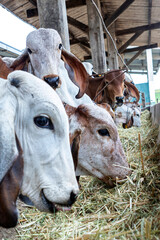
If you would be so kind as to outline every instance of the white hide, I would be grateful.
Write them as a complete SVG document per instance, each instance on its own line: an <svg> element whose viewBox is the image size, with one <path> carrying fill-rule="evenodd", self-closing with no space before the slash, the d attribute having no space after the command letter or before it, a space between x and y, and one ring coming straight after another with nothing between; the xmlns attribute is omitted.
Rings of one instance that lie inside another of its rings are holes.
<svg viewBox="0 0 160 240"><path fill-rule="evenodd" d="M133 126L138 127L142 126L141 125L141 109L140 104L132 102L126 102L125 104L126 106L131 108L132 110L133 122Z"/></svg>
<svg viewBox="0 0 160 240"><path fill-rule="evenodd" d="M121 107L117 107L115 111L115 122L117 125L122 123L126 124L131 120L131 116L133 119L133 126L136 127L140 127L141 125L141 117L140 119L141 114L141 110L132 103L129 103L124 105L124 103Z"/></svg>
<svg viewBox="0 0 160 240"><path fill-rule="evenodd" d="M130 172L129 168L118 134L116 126L111 116L105 109L101 108L96 105L91 106L90 104L86 104L79 107L84 107L84 115L86 111L87 112L86 116L81 121L81 117L74 114L69 118L70 128L70 135L76 130L81 130L81 140L78 158L78 165L76 171L76 176L86 175L90 175L95 176L100 179L107 183L109 178L115 179L116 177L123 178L127 176ZM101 136L98 131L106 128L109 132L110 136Z"/></svg>
<svg viewBox="0 0 160 240"><path fill-rule="evenodd" d="M41 28L39 29L34 31L30 33L27 37L26 43L26 47L32 51L32 52L29 56L33 70L34 74L38 77L42 79L45 76L51 74L57 74L60 78L62 83L60 88L56 89L56 91L60 97L62 101L74 107L76 107L81 104L84 103L88 103L93 104L92 101L88 95L84 94L82 98L78 99L75 98L79 90L79 89L70 79L68 75L68 73L64 65L64 63L61 59L61 51L58 46L62 43L60 36L56 30L52 29L47 29Z"/></svg>
<svg viewBox="0 0 160 240"><path fill-rule="evenodd" d="M71 192L78 194L78 186L76 181L72 157L71 155L69 139L69 128L68 119L62 103L55 91L47 84L31 74L21 71L14 71L7 76L9 81L5 81L4 85L2 89L6 92L6 97L10 99L10 106L9 110L4 104L4 114L14 114L14 123L7 128L13 127L21 144L23 150L24 164L24 172L22 188L22 194L28 196L37 208L42 211L50 211L47 204L42 197L42 190L47 199L54 204L65 204L69 201ZM38 127L33 120L38 116L45 116L50 119L55 129L42 128ZM8 133L8 129L6 129L6 134Z"/></svg>
<svg viewBox="0 0 160 240"><path fill-rule="evenodd" d="M129 122L127 121L130 121L133 114L133 110L129 107L127 107L127 106L123 104L121 107L117 107L115 111L115 121L116 125L123 123L125 124Z"/></svg>
<svg viewBox="0 0 160 240"><path fill-rule="evenodd" d="M87 62L82 62L82 63L89 75L92 75L93 73L93 65L91 63Z"/></svg>

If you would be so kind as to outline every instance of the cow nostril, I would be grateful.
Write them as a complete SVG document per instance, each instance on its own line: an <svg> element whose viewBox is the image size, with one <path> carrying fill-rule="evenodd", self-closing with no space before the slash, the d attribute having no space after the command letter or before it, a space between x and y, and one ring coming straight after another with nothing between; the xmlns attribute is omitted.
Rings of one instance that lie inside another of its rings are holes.
<svg viewBox="0 0 160 240"><path fill-rule="evenodd" d="M55 76L57 77L44 77L44 80L52 87L57 88L60 81L59 78L59 76Z"/></svg>
<svg viewBox="0 0 160 240"><path fill-rule="evenodd" d="M122 106L123 105L123 101L124 97L116 97L117 103L118 106Z"/></svg>
<svg viewBox="0 0 160 240"><path fill-rule="evenodd" d="M67 203L68 206L70 206L76 201L77 197L77 195L72 191L70 195L70 198L68 202Z"/></svg>
<svg viewBox="0 0 160 240"><path fill-rule="evenodd" d="M116 97L116 100L119 101L123 101L124 97Z"/></svg>

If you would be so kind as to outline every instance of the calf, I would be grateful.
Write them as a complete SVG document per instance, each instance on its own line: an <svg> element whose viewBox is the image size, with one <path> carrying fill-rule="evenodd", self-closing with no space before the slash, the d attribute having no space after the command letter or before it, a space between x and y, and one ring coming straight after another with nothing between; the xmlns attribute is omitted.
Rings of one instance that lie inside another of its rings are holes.
<svg viewBox="0 0 160 240"><path fill-rule="evenodd" d="M116 103L119 106L123 104L123 99L124 81L125 77L124 72L123 70L112 70L108 72L101 75L103 76L96 77L94 78L90 77L89 80L89 84L86 92L91 98L93 100L98 103L108 103L113 107L114 107Z"/></svg>
<svg viewBox="0 0 160 240"><path fill-rule="evenodd" d="M21 193L29 197L33 203L39 210L47 212L55 212L58 210L68 210L76 198L78 191L78 186L76 181L72 157L71 155L69 139L69 128L68 119L61 101L55 91L47 84L36 77L23 71L15 71L8 75L8 81L0 79L0 86L1 90L0 95L0 148L0 204L0 216L0 225L6 227L15 226L17 222L16 199L21 186ZM23 156L21 152L20 146L23 148ZM23 168L22 157L24 161L24 171ZM17 137L16 142L15 132Z"/></svg>
<svg viewBox="0 0 160 240"><path fill-rule="evenodd" d="M122 124L123 128L131 128L132 126L136 127L140 127L141 125L141 120L140 118L141 112L137 104L129 102L131 103L124 102L126 103L122 105L124 106L118 107L116 108L115 113L115 122L118 126L118 124Z"/></svg>
<svg viewBox="0 0 160 240"><path fill-rule="evenodd" d="M130 174L130 170L119 138L116 126L112 118L108 112L104 109L104 105L102 108L95 105L84 104L86 105L81 105L76 108L74 108L68 105L65 106L66 111L69 118L70 134L70 139L73 139L78 131L81 135L81 138L79 147L78 158L78 164L76 170L76 176L89 175L94 176L100 179L105 182L108 186L113 187L115 182L116 178L123 179Z"/></svg>

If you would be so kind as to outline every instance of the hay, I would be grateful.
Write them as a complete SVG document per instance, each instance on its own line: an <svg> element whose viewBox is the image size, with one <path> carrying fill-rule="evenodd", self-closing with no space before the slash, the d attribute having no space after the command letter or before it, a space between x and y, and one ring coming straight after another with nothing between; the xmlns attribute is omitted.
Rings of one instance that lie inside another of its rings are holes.
<svg viewBox="0 0 160 240"><path fill-rule="evenodd" d="M68 240L105 239L160 239L160 149L156 144L156 140L158 133L158 128L151 125L150 116L149 111L142 112L142 128L137 128L125 129L119 128L119 134L129 163L133 171L131 176L121 184L117 183L115 188L111 189L107 189L106 185L94 178L90 177L81 177L80 183L82 187L77 201L70 212L59 212L55 215L42 213L35 209L20 205L20 213L19 224L16 229L17 233L16 239L32 239L36 240L53 239ZM141 151L139 146L138 134L141 139ZM143 159L143 167L142 164L142 157Z"/></svg>

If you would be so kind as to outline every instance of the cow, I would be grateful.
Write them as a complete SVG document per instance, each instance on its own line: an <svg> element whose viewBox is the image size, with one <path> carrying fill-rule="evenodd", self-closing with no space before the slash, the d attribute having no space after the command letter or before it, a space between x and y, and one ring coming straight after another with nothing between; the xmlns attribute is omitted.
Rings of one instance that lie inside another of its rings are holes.
<svg viewBox="0 0 160 240"><path fill-rule="evenodd" d="M78 177L82 175L89 175L94 176L105 182L109 187L113 187L116 179L123 179L127 177L131 172L128 165L124 152L123 148L120 141L116 126L110 114L104 107L105 106L100 107L95 104L93 106L89 104L83 104L75 108L66 104L65 107L66 111L69 118L70 138L72 143L72 139L78 134L80 135L79 151L77 151L78 155L78 163L76 169L76 176Z"/></svg>
<svg viewBox="0 0 160 240"><path fill-rule="evenodd" d="M14 71L8 75L8 80L0 79L0 112L1 116L0 121L0 204L0 216L0 225L4 227L14 227L17 223L17 216L16 201L19 191L24 195L28 196L34 204L39 210L52 213L58 210L68 210L75 201L78 190L78 185L76 180L72 156L71 154L69 138L69 125L66 113L62 103L56 92L47 84L31 74L23 71Z"/></svg>

